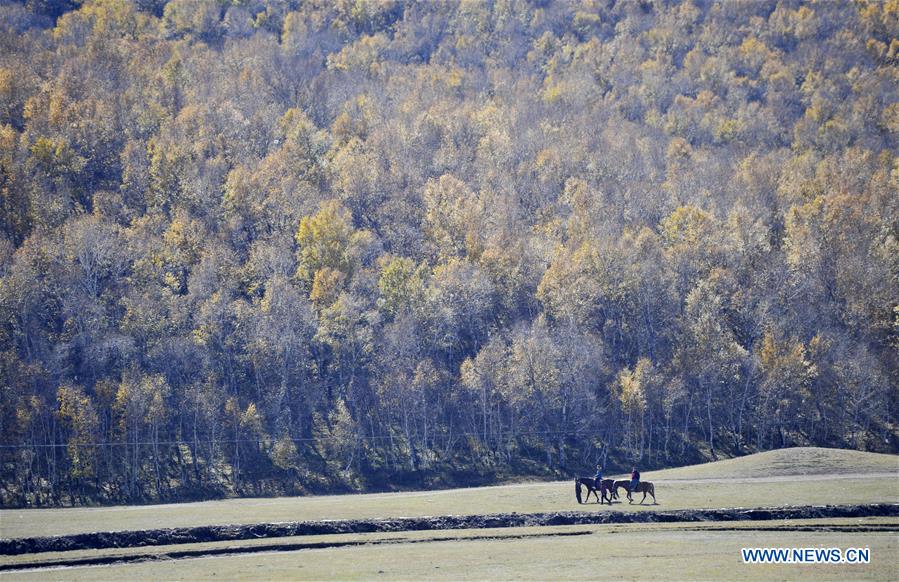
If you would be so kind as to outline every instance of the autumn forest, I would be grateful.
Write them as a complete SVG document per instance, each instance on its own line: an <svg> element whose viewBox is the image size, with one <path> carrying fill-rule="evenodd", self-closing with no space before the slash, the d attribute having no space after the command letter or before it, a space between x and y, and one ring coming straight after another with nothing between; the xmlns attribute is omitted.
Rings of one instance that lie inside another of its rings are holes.
<svg viewBox="0 0 899 582"><path fill-rule="evenodd" d="M899 1L472 0L421 2L386 0L27 0L0 0L0 502L5 506L94 504L435 487L583 474L600 461L608 471L669 466L790 446L814 445L896 453L899 439Z"/></svg>

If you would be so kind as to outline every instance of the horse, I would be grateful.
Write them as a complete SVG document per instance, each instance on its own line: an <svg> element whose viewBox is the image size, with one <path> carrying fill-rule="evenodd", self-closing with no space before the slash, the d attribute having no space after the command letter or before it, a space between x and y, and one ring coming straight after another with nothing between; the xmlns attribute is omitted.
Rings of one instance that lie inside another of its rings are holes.
<svg viewBox="0 0 899 582"><path fill-rule="evenodd" d="M606 500L611 506L613 493L611 488L613 481L609 479L602 480L598 491L595 485L595 479L588 477L579 477L575 479L575 487L576 497L579 503L583 503L587 502L591 493L595 495L598 503L602 503ZM587 497L582 500L581 485L587 488ZM607 497L607 492L610 495Z"/></svg>
<svg viewBox="0 0 899 582"><path fill-rule="evenodd" d="M618 490L621 486L627 490L627 497L630 503L633 503L632 494L634 492L639 493L644 493L640 503L641 504L645 501L647 493L652 496L654 503L657 503L654 493L654 485L652 482L642 481L638 482L633 492L630 489L631 484L631 480L615 480L613 486L616 495Z"/></svg>
<svg viewBox="0 0 899 582"><path fill-rule="evenodd" d="M612 487L613 481L610 479L605 479L601 481L599 490L595 487L595 479L587 477L577 477L575 480L575 491L577 500L579 504L587 502L591 493L595 495L598 503L602 504L603 502L608 501L609 505L612 505ZM582 486L587 487L587 493L586 497L582 499ZM607 492L610 495L607 497Z"/></svg>

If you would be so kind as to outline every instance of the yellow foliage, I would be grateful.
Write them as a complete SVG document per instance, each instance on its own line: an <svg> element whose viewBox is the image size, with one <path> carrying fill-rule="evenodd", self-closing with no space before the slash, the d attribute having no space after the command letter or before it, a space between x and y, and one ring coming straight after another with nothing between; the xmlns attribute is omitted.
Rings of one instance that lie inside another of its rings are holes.
<svg viewBox="0 0 899 582"><path fill-rule="evenodd" d="M890 105L885 108L881 116L881 123L883 127L894 134L899 135L899 102Z"/></svg>
<svg viewBox="0 0 899 582"><path fill-rule="evenodd" d="M788 411L799 402L806 400L811 396L808 390L809 382L818 374L815 367L808 359L805 345L795 339L779 341L771 330L767 330L762 340L758 353L760 364L766 376L761 388L763 394L774 399L778 413Z"/></svg>
<svg viewBox="0 0 899 582"><path fill-rule="evenodd" d="M645 411L647 404L647 392L649 385L653 380L653 364L648 358L640 358L632 370L628 368L622 369L617 376L615 387L624 412L641 414Z"/></svg>
<svg viewBox="0 0 899 582"><path fill-rule="evenodd" d="M445 258L465 255L476 256L482 251L484 203L464 182L447 173L436 180L429 180L425 187L424 198L426 209L426 231L441 257Z"/></svg>
<svg viewBox="0 0 899 582"><path fill-rule="evenodd" d="M314 277L311 291L309 297L315 306L319 308L324 308L330 306L338 297L343 287L346 276L343 272L326 267L316 270Z"/></svg>
<svg viewBox="0 0 899 582"><path fill-rule="evenodd" d="M387 313L394 315L405 310L415 310L423 304L425 293L425 281L427 270L426 265L417 265L411 259L400 257L386 257L379 261L381 268L381 272L378 282L378 286L380 297L380 305Z"/></svg>
<svg viewBox="0 0 899 582"><path fill-rule="evenodd" d="M378 75L381 71L383 66L381 55L386 49L389 42L385 35L379 33L372 36L364 36L354 43L346 46L338 53L329 55L327 59L327 65L329 69L347 72L353 71L362 72L373 75Z"/></svg>
<svg viewBox="0 0 899 582"><path fill-rule="evenodd" d="M347 252L353 230L351 213L336 200L330 200L322 203L316 214L302 218L296 234L296 241L299 246L298 256L299 262L297 277L311 284L316 272L323 267L348 273L350 267Z"/></svg>
<svg viewBox="0 0 899 582"><path fill-rule="evenodd" d="M71 470L72 476L77 478L94 476L95 470L95 449L92 445L99 435L99 418L91 400L84 392L81 387L63 383L57 390L58 409L57 414L61 420L72 432L68 440L67 450L71 461Z"/></svg>
<svg viewBox="0 0 899 582"><path fill-rule="evenodd" d="M298 450L296 445L289 435L285 434L276 440L272 447L271 456L273 464L282 469L288 469L296 466L298 459Z"/></svg>
<svg viewBox="0 0 899 582"><path fill-rule="evenodd" d="M661 230L664 242L670 248L693 248L709 243L707 239L713 227L714 222L712 217L704 211L694 206L681 206L661 222Z"/></svg>
<svg viewBox="0 0 899 582"><path fill-rule="evenodd" d="M551 83L551 77L547 77L545 81L542 96L543 101L547 104L553 104L559 101L565 95L565 86L561 83Z"/></svg>
<svg viewBox="0 0 899 582"><path fill-rule="evenodd" d="M453 89L461 87L465 76L464 70L458 67L452 67L446 79L446 84L449 88L453 88Z"/></svg>
<svg viewBox="0 0 899 582"><path fill-rule="evenodd" d="M684 139L679 137L675 137L670 142L666 152L666 157L669 161L677 159L689 159L692 154L692 148L689 143Z"/></svg>
<svg viewBox="0 0 899 582"><path fill-rule="evenodd" d="M899 39L895 38L891 40L887 54L888 59L896 60L899 56Z"/></svg>
<svg viewBox="0 0 899 582"><path fill-rule="evenodd" d="M258 410L255 403L250 403L242 415L240 421L241 428L247 430L252 434L256 436L263 436L263 418L261 414Z"/></svg>
<svg viewBox="0 0 899 582"><path fill-rule="evenodd" d="M15 88L13 71L7 67L0 67L0 101L7 103L11 101Z"/></svg>
<svg viewBox="0 0 899 582"><path fill-rule="evenodd" d="M723 119L715 126L714 135L717 142L725 142L730 141L737 137L744 127L744 123L742 121L735 119Z"/></svg>

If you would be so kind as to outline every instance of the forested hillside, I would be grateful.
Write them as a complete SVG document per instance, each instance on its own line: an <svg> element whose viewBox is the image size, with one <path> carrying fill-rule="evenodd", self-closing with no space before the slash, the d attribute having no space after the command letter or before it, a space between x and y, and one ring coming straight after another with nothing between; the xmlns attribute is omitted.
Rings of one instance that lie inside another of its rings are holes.
<svg viewBox="0 0 899 582"><path fill-rule="evenodd" d="M473 0L417 3L388 0L96 0L1 2L0 19L0 497L4 505L118 502L485 482L514 475L582 473L599 460L618 470L634 461L646 469L797 444L897 452L899 436L899 1Z"/></svg>

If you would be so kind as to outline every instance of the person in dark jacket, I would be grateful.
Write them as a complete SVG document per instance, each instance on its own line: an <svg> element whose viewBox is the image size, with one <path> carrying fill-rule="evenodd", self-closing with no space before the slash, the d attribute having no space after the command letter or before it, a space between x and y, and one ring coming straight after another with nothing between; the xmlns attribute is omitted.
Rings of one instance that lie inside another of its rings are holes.
<svg viewBox="0 0 899 582"><path fill-rule="evenodd" d="M636 467L633 467L631 477L630 492L633 493L637 486L640 480L640 474Z"/></svg>

